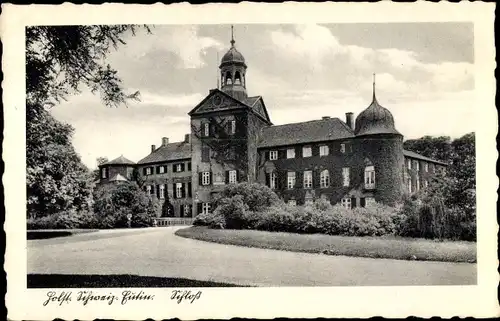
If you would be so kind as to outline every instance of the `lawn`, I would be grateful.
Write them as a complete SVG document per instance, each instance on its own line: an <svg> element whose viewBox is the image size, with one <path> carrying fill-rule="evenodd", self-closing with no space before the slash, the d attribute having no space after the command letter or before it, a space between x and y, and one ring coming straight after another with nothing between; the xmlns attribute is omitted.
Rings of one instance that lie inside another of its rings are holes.
<svg viewBox="0 0 500 321"><path fill-rule="evenodd" d="M219 230L196 226L176 231L176 235L199 240L224 244L280 250L297 252L318 253L329 255L339 255L359 257L380 258L406 260L457 262L476 263L476 243L461 241L443 241L396 237L392 236L378 237L361 237L335 236L319 234L301 234L277 232L270 232L251 230Z"/></svg>

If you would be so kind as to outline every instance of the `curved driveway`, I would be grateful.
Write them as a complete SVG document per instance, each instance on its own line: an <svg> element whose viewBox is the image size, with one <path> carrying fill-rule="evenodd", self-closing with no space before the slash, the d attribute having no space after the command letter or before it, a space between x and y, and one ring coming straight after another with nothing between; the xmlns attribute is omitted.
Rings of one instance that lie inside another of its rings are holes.
<svg viewBox="0 0 500 321"><path fill-rule="evenodd" d="M68 237L28 241L28 273L47 274L130 274L143 276L174 277L247 285L268 286L328 286L361 285L373 286L388 285L447 285L476 284L476 264L462 263L432 262L361 258L290 252L216 244L179 237L173 233L180 227L161 227L136 230L118 230L91 232Z"/></svg>

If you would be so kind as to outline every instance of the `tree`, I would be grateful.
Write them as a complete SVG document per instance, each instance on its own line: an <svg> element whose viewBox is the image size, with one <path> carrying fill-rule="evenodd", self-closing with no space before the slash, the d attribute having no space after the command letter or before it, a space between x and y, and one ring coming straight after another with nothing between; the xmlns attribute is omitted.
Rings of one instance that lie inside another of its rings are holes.
<svg viewBox="0 0 500 321"><path fill-rule="evenodd" d="M50 214L73 207L79 208L89 203L91 180L88 169L82 164L71 143L73 128L54 119L47 110L69 96L80 92L82 86L86 86L94 93L99 93L105 106L117 106L125 103L130 99L139 100L139 92L130 95L126 93L115 70L105 63L105 59L110 50L124 43L123 36L129 32L135 33L136 26L124 25L110 26L34 26L26 28L26 140L28 215L32 217Z"/></svg>
<svg viewBox="0 0 500 321"><path fill-rule="evenodd" d="M405 149L415 152L427 157L445 162L447 162L451 159L452 153L451 139L447 136L434 137L430 136L425 136L418 139L406 140L403 145Z"/></svg>

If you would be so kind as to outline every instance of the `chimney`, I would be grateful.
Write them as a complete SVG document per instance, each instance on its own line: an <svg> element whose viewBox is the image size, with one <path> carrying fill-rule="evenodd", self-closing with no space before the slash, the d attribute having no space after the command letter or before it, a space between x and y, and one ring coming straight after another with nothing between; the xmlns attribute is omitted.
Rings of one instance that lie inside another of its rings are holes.
<svg viewBox="0 0 500 321"><path fill-rule="evenodd" d="M330 119L330 116L323 116L322 119L325 120Z"/></svg>
<svg viewBox="0 0 500 321"><path fill-rule="evenodd" d="M186 143L190 143L190 134L185 134L185 137L184 142Z"/></svg>
<svg viewBox="0 0 500 321"><path fill-rule="evenodd" d="M162 146L166 146L169 142L169 141L168 137L162 137Z"/></svg>
<svg viewBox="0 0 500 321"><path fill-rule="evenodd" d="M353 130L355 129L354 126L353 113L351 112L347 112L346 115L346 124Z"/></svg>
<svg viewBox="0 0 500 321"><path fill-rule="evenodd" d="M151 153L152 153L156 150L156 146L155 145L151 145Z"/></svg>

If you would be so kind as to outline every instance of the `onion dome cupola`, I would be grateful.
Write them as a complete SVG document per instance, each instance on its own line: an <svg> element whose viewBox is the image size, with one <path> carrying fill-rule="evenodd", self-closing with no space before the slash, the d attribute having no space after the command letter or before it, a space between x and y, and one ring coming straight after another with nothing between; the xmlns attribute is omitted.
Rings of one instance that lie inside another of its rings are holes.
<svg viewBox="0 0 500 321"><path fill-rule="evenodd" d="M227 53L222 58L220 66L221 84L221 90L226 93L239 100L243 100L248 97L246 90L246 73L247 65L245 64L245 60L242 54L235 48L234 31L233 26L231 26L231 46Z"/></svg>
<svg viewBox="0 0 500 321"><path fill-rule="evenodd" d="M357 116L355 123L355 135L359 136L363 135L386 134L395 134L402 135L396 130L395 125L394 118L390 111L379 104L376 98L375 89L375 79L374 77L373 88L373 96L371 104L363 111Z"/></svg>

